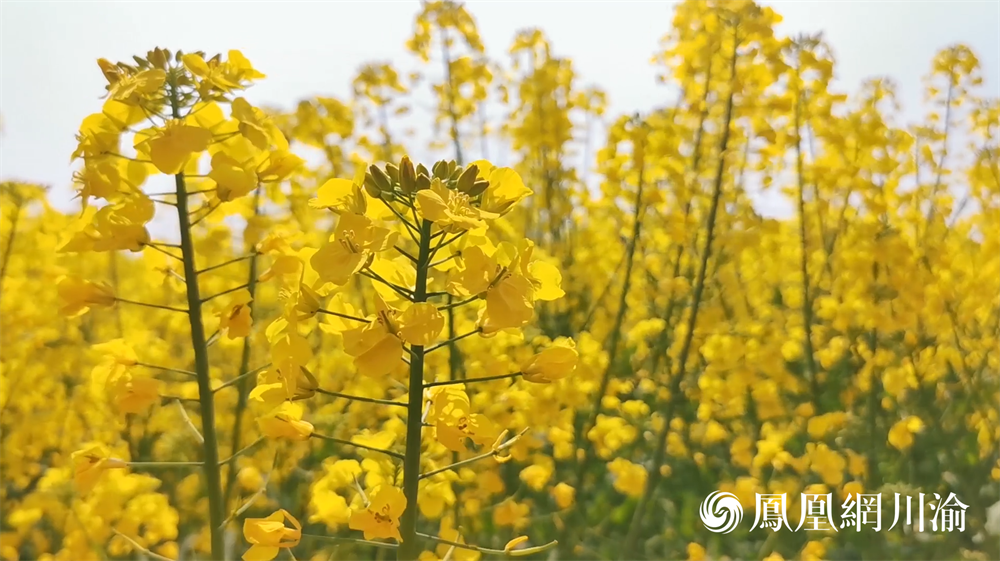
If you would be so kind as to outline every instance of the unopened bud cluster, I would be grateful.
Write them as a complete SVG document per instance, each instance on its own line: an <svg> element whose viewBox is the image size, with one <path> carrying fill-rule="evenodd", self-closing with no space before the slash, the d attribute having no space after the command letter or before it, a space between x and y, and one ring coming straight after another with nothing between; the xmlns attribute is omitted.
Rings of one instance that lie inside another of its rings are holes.
<svg viewBox="0 0 1000 561"><path fill-rule="evenodd" d="M442 160L435 163L430 171L422 164L414 165L410 159L404 156L398 165L391 163L385 164L384 169L373 164L369 167L364 180L364 188L370 196L390 201L395 200L397 192L408 196L415 192L430 188L433 179L439 179L448 189L460 192L473 199L483 194L489 186L489 181L485 179L478 179L480 170L475 164L463 167L453 160L449 161Z"/></svg>

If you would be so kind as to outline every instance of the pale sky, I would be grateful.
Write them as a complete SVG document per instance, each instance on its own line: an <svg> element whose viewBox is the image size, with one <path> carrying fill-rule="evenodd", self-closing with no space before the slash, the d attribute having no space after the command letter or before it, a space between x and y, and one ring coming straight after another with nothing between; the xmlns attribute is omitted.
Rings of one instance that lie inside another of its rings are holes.
<svg viewBox="0 0 1000 561"><path fill-rule="evenodd" d="M4 126L0 142L0 177L49 184L60 208L77 208L72 202L70 155L75 147L74 135L83 117L100 110L105 81L95 59L127 60L156 46L209 53L240 49L267 77L246 94L251 103L290 108L300 99L320 94L348 98L351 79L360 65L371 60L390 60L404 73L417 68L417 59L403 49L420 2L288 2L0 2L0 114ZM823 31L835 54L837 89L852 93L864 78L888 74L900 85L906 119L911 122L923 115L921 78L929 71L934 52L958 41L970 45L980 59L987 92L1000 97L1000 1L797 1L763 1L785 17L777 32L784 34ZM507 63L507 49L519 28L541 27L552 43L556 55L572 58L582 84L596 83L609 93L610 115L652 108L672 101L665 87L654 82L656 71L649 61L672 20L673 2L584 1L512 2L472 0L466 4L476 19L489 56ZM416 121L429 123L430 113L417 109Z"/></svg>

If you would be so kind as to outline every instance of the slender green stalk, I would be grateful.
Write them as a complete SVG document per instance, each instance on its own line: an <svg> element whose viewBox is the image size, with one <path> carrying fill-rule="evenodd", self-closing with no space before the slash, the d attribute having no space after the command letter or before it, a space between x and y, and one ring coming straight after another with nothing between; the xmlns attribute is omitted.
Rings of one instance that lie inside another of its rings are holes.
<svg viewBox="0 0 1000 561"><path fill-rule="evenodd" d="M147 368L158 370L185 375L185 376L196 377L197 375L196 373L184 370L167 367L160 366L142 362L137 362L135 366L141 366Z"/></svg>
<svg viewBox="0 0 1000 561"><path fill-rule="evenodd" d="M812 391L812 401L817 415L822 414L823 410L821 401L822 391L819 384L819 372L816 368L816 359L813 352L812 335L813 313L812 295L809 283L809 247L808 226L806 222L806 196L805 177L802 170L802 108L802 93L798 92L795 98L795 170L798 181L799 231L799 240L801 259L799 263L802 280L802 321L804 325L805 333L803 344L806 362L806 366L809 370L809 384ZM797 88L801 88L801 79L796 68L796 76Z"/></svg>
<svg viewBox="0 0 1000 561"><path fill-rule="evenodd" d="M538 553L546 551L558 545L558 541L553 541L543 545L520 550L508 551L483 547L451 541L435 536L421 533L417 533L417 536L427 540L461 549L494 555L509 556L523 556L529 553Z"/></svg>
<svg viewBox="0 0 1000 561"><path fill-rule="evenodd" d="M303 538L309 538L324 541L328 541L336 543L347 543L370 546L378 548L391 549L396 549L400 548L397 544L373 541L356 538L352 538L301 533Z"/></svg>
<svg viewBox="0 0 1000 561"><path fill-rule="evenodd" d="M231 288L207 297L203 298L201 302L205 303L219 297L238 291L242 289L247 289L250 285L250 283L247 283Z"/></svg>
<svg viewBox="0 0 1000 561"><path fill-rule="evenodd" d="M149 469L168 469L194 467L202 467L204 462L195 462L191 461L181 462L177 461L171 462L160 462L151 461L147 462L128 462L127 464L129 468Z"/></svg>
<svg viewBox="0 0 1000 561"><path fill-rule="evenodd" d="M499 380L504 379L515 378L521 376L521 372L477 378L457 379L425 383L422 387L427 388L449 385L464 384Z"/></svg>
<svg viewBox="0 0 1000 561"><path fill-rule="evenodd" d="M11 230L3 253L2 262L0 262L0 291L2 291L2 284L7 272L9 263L13 252L14 242L16 238L18 224L23 205L23 201L17 193L12 193L17 200L11 221Z"/></svg>
<svg viewBox="0 0 1000 561"><path fill-rule="evenodd" d="M349 446L351 446L383 454L402 460L404 460L404 455L393 451L369 446L357 443L352 441L329 436L313 432L312 437Z"/></svg>
<svg viewBox="0 0 1000 561"><path fill-rule="evenodd" d="M258 254L256 252L240 257L228 260L219 264L207 267L196 272L200 275L232 264L249 259L255 259Z"/></svg>
<svg viewBox="0 0 1000 561"><path fill-rule="evenodd" d="M247 452L251 450L261 443L265 441L265 437L260 437L250 444L234 452L230 457L220 461L219 464L220 466L225 465L230 463Z"/></svg>
<svg viewBox="0 0 1000 561"><path fill-rule="evenodd" d="M318 313L339 317L345 319L362 323L370 323L370 320L354 316L320 308L315 311Z"/></svg>
<svg viewBox="0 0 1000 561"><path fill-rule="evenodd" d="M822 390L819 383L819 374L816 365L812 340L813 312L813 307L808 264L809 257L805 201L805 182L803 168L803 162L801 134L802 93L797 92L794 108L794 120L796 144L796 168L798 188L798 203L800 246L800 273L802 277L802 314L804 326L804 351L808 373L808 378L811 388L813 405L817 414L822 414L823 410L821 402ZM797 88L801 87L798 67L796 73Z"/></svg>
<svg viewBox="0 0 1000 561"><path fill-rule="evenodd" d="M168 306L135 301L117 297L114 299L118 302L141 306L151 308L184 313L189 313L186 309Z"/></svg>
<svg viewBox="0 0 1000 561"><path fill-rule="evenodd" d="M631 277L637 244L640 234L644 208L642 201L645 179L645 164L640 154L638 165L638 177L633 218L633 230L626 249L625 267L618 308L607 345L608 361L592 403L588 416L583 424L576 427L573 439L577 442L588 433L595 424L601 408L601 403L610 383L620 345L622 328L627 310L627 300L631 283ZM586 488L584 479L587 471L593 460L593 454L590 447L583 447L584 456L577 464L577 469L573 480L577 495L577 502L582 505L586 504ZM565 540L565 546L569 545L569 540ZM635 152L641 153L642 149L636 149Z"/></svg>
<svg viewBox="0 0 1000 561"><path fill-rule="evenodd" d="M174 561L168 557L163 556L151 551L147 548L144 547L131 538L115 529L111 528L115 535L121 538L130 544L137 551L150 558L160 561Z"/></svg>
<svg viewBox="0 0 1000 561"><path fill-rule="evenodd" d="M691 171L693 179L692 184L696 184L700 173L705 126L708 115L709 94L711 93L711 81L713 73L713 57L710 56L707 62L699 120L695 136L695 142L692 156ZM679 303L679 299L674 292L667 304L663 318L665 324L653 348L650 373L655 375L662 359L666 354L670 340L672 329L671 323L676 305ZM683 244L678 244L675 257L672 278L677 278L680 273L683 254L685 249ZM686 221L690 215L695 197L694 193L690 193L684 208L684 217Z"/></svg>
<svg viewBox="0 0 1000 561"><path fill-rule="evenodd" d="M267 363L252 370L244 372L235 378L224 383L214 389L214 392L218 392L224 389L241 383L247 378L255 375L271 366L271 363Z"/></svg>
<svg viewBox="0 0 1000 561"><path fill-rule="evenodd" d="M186 282L189 321L191 329L191 344L194 352L204 444L203 466L207 493L209 501L209 515L212 559L225 559L224 531L220 526L225 517L215 420L214 402L210 376L208 351L205 334L195 258L195 252L188 209L188 199L184 174L181 172L175 175L175 184L184 273ZM175 120L181 117L177 84L171 81L169 89L172 113Z"/></svg>
<svg viewBox="0 0 1000 561"><path fill-rule="evenodd" d="M447 340L430 347L425 352L428 353L446 346L451 347L455 342L480 333L481 329L476 329L472 331L459 336L452 336ZM456 376L450 376L451 379L456 379ZM453 370L451 374L455 373Z"/></svg>
<svg viewBox="0 0 1000 561"><path fill-rule="evenodd" d="M231 457L236 457L239 453L241 443L243 419L247 405L249 390L249 377L240 376L236 383L237 387L238 397L234 415L234 422L231 440ZM252 323L255 310L254 300L256 296L258 255L255 248L251 248L252 252L249 256L241 257L236 260L250 259L248 274L247 289L252 299L248 305ZM242 374L248 371L252 353L251 337L247 335L244 339L238 372ZM223 496L223 504L228 506L236 478L236 471L233 466L229 466ZM258 187L254 197L254 216L260 216L260 202L262 189ZM231 260L214 267L210 267L202 271L211 270L236 261Z"/></svg>
<svg viewBox="0 0 1000 561"><path fill-rule="evenodd" d="M406 445L404 464L404 492L408 506L402 516L400 531L403 540L396 557L401 561L411 561L417 558L420 550L416 537L418 486L420 475L421 443L423 396L424 387L423 372L425 350L423 346L415 345L411 347L411 356L409 372ZM413 299L414 303L427 302L427 282L431 249L431 221L423 220L420 227L419 246L416 269L416 278Z"/></svg>
<svg viewBox="0 0 1000 561"><path fill-rule="evenodd" d="M652 463L648 472L644 491L637 504L619 558L622 560L632 558L649 504L663 476L660 470L665 458L667 438L674 412L685 398L681 390L681 383L685 376L687 362L692 346L699 309L706 282L706 278L721 195L734 106L739 41L734 28L734 43L730 61L730 91L728 95L719 149L719 158L709 215L707 219L705 245L694 290L685 337L678 361L678 371L671 381L670 398L663 412L663 426L657 433L654 440L657 444Z"/></svg>
<svg viewBox="0 0 1000 561"><path fill-rule="evenodd" d="M320 388L316 388L314 392L335 397L343 398L352 401L356 401L377 404L386 406L407 407L407 403L389 400L373 398L358 396L331 391Z"/></svg>

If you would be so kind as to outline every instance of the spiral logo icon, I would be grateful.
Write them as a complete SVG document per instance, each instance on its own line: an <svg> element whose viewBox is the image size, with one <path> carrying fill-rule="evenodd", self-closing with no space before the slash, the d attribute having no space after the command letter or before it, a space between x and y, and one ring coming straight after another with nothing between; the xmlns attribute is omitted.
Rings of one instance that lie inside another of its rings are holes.
<svg viewBox="0 0 1000 561"><path fill-rule="evenodd" d="M743 509L737 497L731 493L717 491L710 494L702 503L699 510L700 516L706 528L714 533L728 533L735 529L743 517Z"/></svg>

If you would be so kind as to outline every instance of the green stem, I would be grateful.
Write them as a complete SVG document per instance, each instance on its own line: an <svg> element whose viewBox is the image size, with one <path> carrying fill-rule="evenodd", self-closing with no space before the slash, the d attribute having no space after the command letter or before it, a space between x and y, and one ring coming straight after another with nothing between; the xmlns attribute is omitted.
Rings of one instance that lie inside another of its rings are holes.
<svg viewBox="0 0 1000 561"><path fill-rule="evenodd" d="M471 336L480 333L481 329L477 329L470 332L457 336L453 336L445 341L430 347L427 349L426 354L445 346L452 348L455 342ZM450 380L456 379L455 370L451 370Z"/></svg>
<svg viewBox="0 0 1000 561"><path fill-rule="evenodd" d="M138 362L134 365L157 370L185 375L186 376L194 377L198 376L194 372L155 365L147 363L142 362Z"/></svg>
<svg viewBox="0 0 1000 561"><path fill-rule="evenodd" d="M427 388L449 385L466 384L480 382L500 380L503 379L515 378L522 375L521 371L515 373L477 378L470 378L450 380L425 383L422 387Z"/></svg>
<svg viewBox="0 0 1000 561"><path fill-rule="evenodd" d="M370 546L378 548L392 549L396 549L399 547L397 544L372 541L356 538L352 538L311 534L305 533L301 533L302 537L337 543L349 543Z"/></svg>
<svg viewBox="0 0 1000 561"><path fill-rule="evenodd" d="M209 515L212 559L225 559L225 546L224 533L220 526L225 517L218 448L215 426L215 412L209 365L209 359L202 316L201 300L197 278L194 243L192 238L185 179L183 172L175 175L178 216L184 272L186 282L189 321L191 329L191 342L194 353L202 424L205 481L209 503ZM175 120L181 117L177 85L172 82L169 88L172 113Z"/></svg>
<svg viewBox="0 0 1000 561"><path fill-rule="evenodd" d="M333 316L362 323L370 323L370 320L354 316L321 308L316 310L317 313Z"/></svg>
<svg viewBox="0 0 1000 561"><path fill-rule="evenodd" d="M244 454L254 448L265 440L265 437L262 436L250 444L241 449L234 452L230 457L220 461L219 465L222 466L230 463Z"/></svg>
<svg viewBox="0 0 1000 561"><path fill-rule="evenodd" d="M253 376L270 367L271 363L266 364L249 371L244 372L233 379L226 382L215 388L214 392L218 392L228 387L242 383L247 378Z"/></svg>
<svg viewBox="0 0 1000 561"><path fill-rule="evenodd" d="M416 539L418 488L420 473L422 417L424 384L423 377L424 356L425 351L423 346L415 345L411 347L408 394L406 447L404 462L404 494L407 500L408 507L403 514L401 524L402 543L397 554L397 559L401 561L413 561L421 551ZM418 260L416 267L416 281L412 300L416 303L427 301L427 282L430 259L431 221L423 220L420 228Z"/></svg>
<svg viewBox="0 0 1000 561"><path fill-rule="evenodd" d="M807 367L809 371L808 378L811 388L813 404L816 414L822 414L823 410L821 402L822 390L819 383L819 372L817 371L812 340L813 309L808 264L809 258L805 198L805 182L803 168L803 161L801 135L802 108L802 94L797 92L794 112L796 167L798 190L798 201L800 248L800 273L802 277L802 288L803 292L802 307L802 314L804 326L804 352ZM797 88L801 86L801 81L798 76L799 71L796 67Z"/></svg>
<svg viewBox="0 0 1000 561"><path fill-rule="evenodd" d="M685 375L687 362L692 346L700 303L703 295L721 194L726 162L726 154L730 136L734 105L739 41L734 26L734 43L730 61L730 91L728 96L719 149L719 157L709 215L707 219L705 245L700 264L684 341L678 360L678 372L671 382L670 398L663 412L663 426L657 433L654 440L657 444L652 463L649 468L644 491L637 504L619 558L623 560L634 557L633 553L638 543L639 535L648 506L663 476L660 470L665 458L667 436L675 410L681 405L685 398L681 390L681 383Z"/></svg>
<svg viewBox="0 0 1000 561"><path fill-rule="evenodd" d="M344 445L351 446L383 454L402 460L404 460L404 455L393 451L369 446L357 443L352 441L329 436L317 433L313 433L311 437L329 441Z"/></svg>
<svg viewBox="0 0 1000 561"><path fill-rule="evenodd" d="M115 300L118 302L141 306L151 308L177 312L183 313L187 313L190 311L180 308L155 304L147 303L125 299L116 297Z"/></svg>
<svg viewBox="0 0 1000 561"><path fill-rule="evenodd" d="M331 391L320 388L316 388L314 392L335 397L343 398L352 401L356 401L377 404L386 406L407 407L407 403L389 400L373 398L358 396Z"/></svg>
<svg viewBox="0 0 1000 561"><path fill-rule="evenodd" d="M185 462L128 462L128 468L151 469L163 468L166 469L178 468L197 467L202 467L204 462L193 462L189 461Z"/></svg>
<svg viewBox="0 0 1000 561"><path fill-rule="evenodd" d="M23 204L21 197L15 194L17 201L13 215L11 219L11 230L4 251L2 259L2 263L0 263L0 291L2 291L2 284L7 272L9 263L13 252L14 242L16 237L18 224Z"/></svg>
<svg viewBox="0 0 1000 561"><path fill-rule="evenodd" d="M240 377L237 383L238 398L234 414L234 422L231 441L231 457L236 457L239 453L241 442L243 418L247 406L249 390L248 377ZM249 308L252 323L255 309L254 300L256 296L257 274L257 252L253 251L250 255L228 261L214 267L209 267L202 272L227 265L250 257L247 288L251 297ZM251 336L246 336L244 340L238 372L242 374L248 371L252 353ZM236 471L233 466L229 466L227 472L226 483L223 494L223 504L228 506L236 478ZM254 216L260 216L260 202L262 189L258 187L254 197Z"/></svg>
<svg viewBox="0 0 1000 561"><path fill-rule="evenodd" d="M574 432L574 440L578 442L580 438L585 436L595 424L601 408L601 403L609 385L613 373L620 344L622 329L628 306L627 301L631 284L631 277L637 244L640 235L644 206L642 202L645 166L640 156L633 220L633 229L627 248L623 281L618 308L607 346L608 360L598 389L594 396L586 422ZM586 505L584 479L588 468L593 459L590 447L585 447L583 460L578 463L574 480L578 504Z"/></svg>

